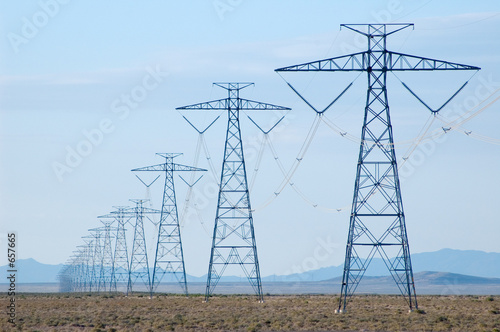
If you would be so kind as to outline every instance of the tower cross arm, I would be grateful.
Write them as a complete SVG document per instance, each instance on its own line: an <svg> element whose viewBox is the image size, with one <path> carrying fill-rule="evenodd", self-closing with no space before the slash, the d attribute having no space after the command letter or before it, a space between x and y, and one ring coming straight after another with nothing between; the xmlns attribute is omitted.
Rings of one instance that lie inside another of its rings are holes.
<svg viewBox="0 0 500 332"><path fill-rule="evenodd" d="M166 171L167 169L167 164L163 163L164 164L161 164L150 166L133 169L131 170L132 172L143 171Z"/></svg>
<svg viewBox="0 0 500 332"><path fill-rule="evenodd" d="M447 70L480 70L480 67L473 66L445 61L417 56L394 52L388 51L387 54L388 60L387 62L388 66L387 70L394 71L409 71L413 70L424 71Z"/></svg>
<svg viewBox="0 0 500 332"><path fill-rule="evenodd" d="M204 169L195 167L178 164L173 164L174 168L172 169L175 171L202 171L204 172L208 170Z"/></svg>
<svg viewBox="0 0 500 332"><path fill-rule="evenodd" d="M228 100L226 97L225 99L213 100L213 101L198 103L196 104L179 107L176 108L176 110L227 110Z"/></svg>
<svg viewBox="0 0 500 332"><path fill-rule="evenodd" d="M294 71L292 72L301 71L366 71L367 56L368 52L359 52L352 54L326 59L285 67L279 68L274 70L277 72Z"/></svg>
<svg viewBox="0 0 500 332"><path fill-rule="evenodd" d="M206 102L185 106L176 108L176 110L226 110L230 108L237 108L241 110L290 110L290 108L276 105L259 102L245 99L237 98L226 98L223 99Z"/></svg>
<svg viewBox="0 0 500 332"><path fill-rule="evenodd" d="M161 164L150 166L139 168L138 168L130 170L134 172L139 171L165 171L169 170L178 171L208 171L205 169L189 166L177 164L172 164L170 165L166 163L162 163L164 164ZM174 168L169 168L172 167Z"/></svg>
<svg viewBox="0 0 500 332"><path fill-rule="evenodd" d="M331 72L338 71L380 71L384 70L391 71L424 71L447 70L480 70L479 67L461 64L445 61L406 54L388 51L385 50L387 62L387 68L379 67L368 67L370 52L365 52L355 53L347 55L300 64L276 69L275 72L295 71L327 71ZM381 51L372 53L383 53Z"/></svg>
<svg viewBox="0 0 500 332"><path fill-rule="evenodd" d="M265 103L249 100L243 99L239 99L239 109L242 110L291 110L291 108Z"/></svg>
<svg viewBox="0 0 500 332"><path fill-rule="evenodd" d="M111 215L115 215L115 217L121 214L127 216L131 216L136 215L137 211L138 210L134 207L129 207L131 208L127 208L121 211L113 211L112 210ZM145 214L156 213L162 213L160 212L162 211L145 207L143 207L141 208L141 213Z"/></svg>

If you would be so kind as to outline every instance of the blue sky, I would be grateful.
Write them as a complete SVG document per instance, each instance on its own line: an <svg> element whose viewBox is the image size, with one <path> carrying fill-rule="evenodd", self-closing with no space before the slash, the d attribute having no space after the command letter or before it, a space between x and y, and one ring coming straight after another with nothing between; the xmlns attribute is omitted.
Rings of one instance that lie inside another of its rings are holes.
<svg viewBox="0 0 500 332"><path fill-rule="evenodd" d="M402 172L402 189L411 251L422 252L448 248L500 252L498 241L500 226L495 206L499 191L500 138L496 125L500 120L498 102L479 112L474 106L491 95L488 102L497 97L500 86L499 44L500 6L497 0L468 3L452 1L358 1L354 3L335 1L210 1L113 1L104 3L97 1L1 1L0 50L0 175L2 219L0 229L2 244L9 230L19 233L19 256L53 264L65 262L90 228L100 225L97 216L108 213L114 205L127 205L129 199L145 197L146 191L129 169L160 163L155 152L183 152L176 162L193 165L198 137L174 107L225 97L224 91L211 86L214 81L248 81L257 83L242 93L243 97L294 108L270 138L284 166L290 169L314 120L314 113L285 85L288 80L318 107L325 105L354 80L353 88L327 114L327 118L349 135L342 137L322 122L293 180L304 198L287 186L277 198L264 207L269 197L273 197L283 177L268 146L265 150L251 196L262 275L342 264L359 146L355 139L360 135L367 77L347 74L286 74L281 78L273 69L365 49L353 32L339 28L341 23L415 23L415 28L403 31L388 39L391 50L478 66L483 69L471 78L473 73L408 73L389 77L389 95L399 162L430 117L429 112L404 89L399 80L408 84L431 105L437 108L468 79L469 84L432 123L427 134L432 138L416 148ZM199 212L183 221L183 237L187 272L198 276L207 272L216 198L210 194L214 182L209 171L196 187ZM204 136L217 173L221 166L226 119L223 115ZM242 114L250 182L263 136ZM87 148L84 156L74 159L70 172L55 172L54 164L65 164L69 153ZM209 123L220 113L182 113L199 126ZM255 119L269 128L277 114L254 114ZM177 178L179 209L183 209L187 187ZM159 208L162 186L151 187L152 206ZM465 113L468 121L445 134L443 130ZM209 168L206 157L201 153L197 166Z"/></svg>

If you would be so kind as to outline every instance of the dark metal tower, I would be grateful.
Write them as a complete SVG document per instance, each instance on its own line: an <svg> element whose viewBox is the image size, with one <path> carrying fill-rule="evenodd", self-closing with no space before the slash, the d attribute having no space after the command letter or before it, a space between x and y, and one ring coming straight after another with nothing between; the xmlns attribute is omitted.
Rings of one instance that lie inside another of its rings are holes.
<svg viewBox="0 0 500 332"><path fill-rule="evenodd" d="M80 287L79 291L84 292L88 291L89 287L89 262L90 256L89 258L90 251L89 247L86 243L85 245L80 245L76 247L79 248L80 255L79 258L79 273Z"/></svg>
<svg viewBox="0 0 500 332"><path fill-rule="evenodd" d="M84 292L86 285L85 273L86 265L85 255L85 251L86 245L78 245L76 251L74 251L75 257L72 264L74 269L74 278L75 282L74 291L77 292Z"/></svg>
<svg viewBox="0 0 500 332"><path fill-rule="evenodd" d="M352 206L341 293L338 312L344 312L347 302L355 291L368 266L376 253L380 254L401 292L407 300L410 310L418 308L416 296L402 201L387 94L387 72L394 71L479 70L476 67L388 51L386 43L387 36L414 25L410 24L355 24L341 26L365 36L368 42L368 51L277 69L276 72L297 71L321 71L338 72L355 71L367 73L368 83L367 95Z"/></svg>
<svg viewBox="0 0 500 332"><path fill-rule="evenodd" d="M110 217L114 217L117 223L115 246L113 258L112 275L111 279L112 283L111 288L117 290L122 286L127 284L129 272L129 264L127 247L126 240L126 231L125 227L126 219L126 212L127 207L120 206L116 207L116 211L111 212Z"/></svg>
<svg viewBox="0 0 500 332"><path fill-rule="evenodd" d="M250 201L241 135L239 117L239 110L290 110L288 108L239 98L239 91L254 83L215 83L213 84L227 90L228 98L176 108L179 110L228 110L228 123L226 135L225 149L221 175L220 186L213 236L205 298L207 302L229 264L240 265L258 297L259 301L263 301L262 287L255 239L251 206Z"/></svg>
<svg viewBox="0 0 500 332"><path fill-rule="evenodd" d="M112 237L111 233L113 229L111 227L115 220L112 216L107 215L98 217L105 226L100 228L104 233L104 241L102 245L101 260L100 264L101 266L100 271L98 288L98 292L103 291L110 291L108 292L116 291L116 283L113 279L114 275L113 268L113 258L112 241Z"/></svg>
<svg viewBox="0 0 500 332"><path fill-rule="evenodd" d="M96 235L88 235L83 237L82 237L87 247L87 260L88 264L87 271L87 288L88 292L92 292L96 287L95 283L96 283L95 269L96 271L95 263L95 251Z"/></svg>
<svg viewBox="0 0 500 332"><path fill-rule="evenodd" d="M152 295L166 273L173 274L182 287L184 294L188 294L187 284L181 237L175 193L174 182L174 172L181 171L205 171L207 170L188 166L180 165L173 162L174 158L181 155L180 153L158 153L157 155L164 157L166 159L165 163L141 168L134 169L131 171L160 171L166 173L161 215L159 224L158 237L150 295Z"/></svg>
<svg viewBox="0 0 500 332"><path fill-rule="evenodd" d="M146 287L148 292L152 293L151 282L147 252L146 240L144 228L144 215L147 213L160 213L160 211L146 208L142 205L148 200L137 199L131 201L136 203L135 207L123 212L127 214L135 216L134 237L130 262L130 266L128 270L129 274L128 273L127 295L133 291L133 287L137 279L141 279Z"/></svg>
<svg viewBox="0 0 500 332"><path fill-rule="evenodd" d="M89 229L89 230L93 239L92 258L92 263L90 289L91 293L93 290L99 293L100 289L100 279L102 267L102 243L101 245L102 239L102 228Z"/></svg>

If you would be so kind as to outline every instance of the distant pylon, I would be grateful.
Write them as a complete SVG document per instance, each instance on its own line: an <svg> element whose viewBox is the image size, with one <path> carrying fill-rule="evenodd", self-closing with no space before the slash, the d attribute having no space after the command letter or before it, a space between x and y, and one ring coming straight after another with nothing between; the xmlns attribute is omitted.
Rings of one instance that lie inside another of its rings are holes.
<svg viewBox="0 0 500 332"><path fill-rule="evenodd" d="M59 272L57 277L59 281L59 292L64 293L68 292L72 292L72 283L71 266L69 263L65 263L63 267L60 272Z"/></svg>
<svg viewBox="0 0 500 332"><path fill-rule="evenodd" d="M214 101L181 107L176 110L228 110L228 123L226 135L225 149L221 175L218 203L215 221L205 297L205 302L209 299L228 265L240 265L258 297L259 301L263 301L262 287L252 215L240 128L239 115L240 110L289 110L289 108L239 98L239 91L254 83L215 83L213 84L227 90L228 98Z"/></svg>
<svg viewBox="0 0 500 332"><path fill-rule="evenodd" d="M88 266L87 273L87 291L91 293L94 289L94 283L96 279L95 280L94 274L95 270L94 261L95 248L94 246L95 240L95 236L91 235L87 235L82 237L87 247L87 262Z"/></svg>
<svg viewBox="0 0 500 332"><path fill-rule="evenodd" d="M113 271L113 261L112 238L111 233L112 229L111 226L114 222L114 219L111 219L110 216L100 216L100 221L105 225L101 228L104 233L104 240L102 245L101 264L99 279L98 291L101 292L101 291L108 292L116 291L116 283L113 279L114 274Z"/></svg>
<svg viewBox="0 0 500 332"><path fill-rule="evenodd" d="M147 200L140 199L130 200L136 204L135 207L127 210L125 213L135 216L134 237L130 262L127 287L127 295L133 292L133 288L137 279L141 279L148 292L151 293L151 280L150 275L146 241L144 226L144 218L145 214L153 214L160 213L160 211L143 207Z"/></svg>
<svg viewBox="0 0 500 332"><path fill-rule="evenodd" d="M103 229L101 228L88 229L89 230L93 239L92 267L91 272L91 277L90 275L91 280L90 287L91 291L99 292L100 290L99 285L100 287L100 278L102 266L102 247L101 243L102 237L102 233Z"/></svg>
<svg viewBox="0 0 500 332"><path fill-rule="evenodd" d="M74 275L74 288L73 292L82 292L84 288L85 281L84 276L84 261L85 263L84 254L84 246L79 245L81 246L77 246L77 250L74 251L74 258L72 263L73 267Z"/></svg>
<svg viewBox="0 0 500 332"><path fill-rule="evenodd" d="M79 269L80 252L78 251L73 251L73 253L69 260L67 272L69 283L69 291L72 292L78 292L80 288Z"/></svg>
<svg viewBox="0 0 500 332"><path fill-rule="evenodd" d="M82 292L86 292L88 290L89 284L89 271L88 273L89 267L89 250L88 245L80 245L76 247L79 249L78 269L79 277L79 283L80 285L78 291Z"/></svg>
<svg viewBox="0 0 500 332"><path fill-rule="evenodd" d="M86 268L85 272L86 278L86 287L85 291L91 292L92 290L92 276L93 262L94 246L93 248L94 240L89 236L85 236L81 238L85 241L84 242L86 247Z"/></svg>
<svg viewBox="0 0 500 332"><path fill-rule="evenodd" d="M112 272L111 283L112 281L111 289L118 290L122 285L126 290L127 286L129 273L129 263L126 239L126 232L125 225L127 217L125 212L128 207L122 206L117 206L115 211L111 212L110 217L113 217L117 221L115 247L113 257Z"/></svg>
<svg viewBox="0 0 500 332"><path fill-rule="evenodd" d="M344 312L348 301L355 291L368 266L376 253L379 253L408 304L411 311L418 308L406 228L394 142L387 95L387 73L393 71L480 70L476 67L388 51L386 37L414 24L345 24L341 26L367 37L368 51L276 69L277 72L303 71L356 72L367 72L368 88L357 168L346 253L340 300L337 312Z"/></svg>
<svg viewBox="0 0 500 332"><path fill-rule="evenodd" d="M174 158L181 155L180 153L157 153L157 155L165 158L165 163L141 168L134 169L131 171L146 171L165 172L165 181L160 221L158 227L158 239L157 243L150 295L151 297L166 273L172 274L176 278L185 294L188 294L186 275L179 222L174 183L174 172L181 171L205 171L207 170L188 166L180 165L173 162Z"/></svg>

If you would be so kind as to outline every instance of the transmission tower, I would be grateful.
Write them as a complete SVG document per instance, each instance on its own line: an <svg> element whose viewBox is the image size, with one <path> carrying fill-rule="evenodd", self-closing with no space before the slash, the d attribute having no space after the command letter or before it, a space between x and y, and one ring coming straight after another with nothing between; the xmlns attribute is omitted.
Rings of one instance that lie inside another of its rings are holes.
<svg viewBox="0 0 500 332"><path fill-rule="evenodd" d="M129 272L129 264L126 240L126 232L125 225L126 211L127 207L123 206L117 206L115 211L113 211L108 215L100 217L113 218L117 222L115 246L112 265L111 285L111 289L117 290L119 285L127 285Z"/></svg>
<svg viewBox="0 0 500 332"><path fill-rule="evenodd" d="M85 246L84 250L85 254L85 272L84 270L85 276L85 287L84 291L89 292L91 292L92 286L92 276L91 274L93 266L93 239L87 236L81 238L84 240Z"/></svg>
<svg viewBox="0 0 500 332"><path fill-rule="evenodd" d="M151 282L147 252L146 240L144 228L144 214L157 214L161 211L147 208L142 205L149 200L137 199L131 201L137 204L134 208L127 209L124 213L128 215L135 216L134 237L130 262L130 266L128 272L127 295L133 292L133 287L137 279L141 279L146 287L147 291L151 293Z"/></svg>
<svg viewBox="0 0 500 332"><path fill-rule="evenodd" d="M87 244L83 245L80 245L76 247L79 248L79 258L78 262L79 268L78 275L79 273L79 285L80 283L79 291L84 292L88 291L89 285L89 252L89 248Z"/></svg>
<svg viewBox="0 0 500 332"><path fill-rule="evenodd" d="M179 110L228 110L228 123L226 135L225 149L221 175L218 203L215 221L205 297L205 302L209 299L229 264L240 265L258 297L259 301L263 301L263 296L251 208L240 128L239 114L240 110L290 110L288 108L239 98L240 91L254 83L215 83L213 84L228 91L228 98L176 108Z"/></svg>
<svg viewBox="0 0 500 332"><path fill-rule="evenodd" d="M66 263L63 267L59 273L57 277L59 280L59 290L61 293L66 292L71 292L72 290L72 285L71 266Z"/></svg>
<svg viewBox="0 0 500 332"><path fill-rule="evenodd" d="M182 155L181 153L158 153L156 154L166 159L165 163L141 168L134 169L131 171L143 171L166 172L162 206L160 221L158 227L158 237L150 295L152 296L154 291L158 286L166 273L170 273L176 278L184 292L187 296L188 292L181 237L175 193L174 182L174 172L181 171L205 171L207 170L188 166L176 164L172 161L176 157Z"/></svg>
<svg viewBox="0 0 500 332"><path fill-rule="evenodd" d="M75 292L79 290L79 283L78 268L78 264L79 256L77 251L73 251L73 253L69 260L67 272L69 284L69 292Z"/></svg>
<svg viewBox="0 0 500 332"><path fill-rule="evenodd" d="M83 246L79 245L81 246L77 246L77 250L74 251L74 258L72 262L73 270L73 275L74 283L73 292L84 292L85 282L84 272L85 270L85 254Z"/></svg>
<svg viewBox="0 0 500 332"><path fill-rule="evenodd" d="M107 216L99 216L100 220L104 225L104 226L100 228L104 233L104 240L102 246L99 280L98 288L98 292L105 291L110 291L108 292L116 291L116 283L113 279L114 274L113 269L113 256L111 234L112 229L111 226L114 222L114 218L109 218L113 216L105 215Z"/></svg>
<svg viewBox="0 0 500 332"><path fill-rule="evenodd" d="M476 67L394 52L387 50L387 36L412 26L414 24L353 24L341 26L365 36L368 42L367 51L276 69L277 72L317 71L340 72L367 72L368 87L353 200L351 212L340 301L337 312L344 312L348 301L355 291L368 266L376 253L380 254L411 310L418 308L416 296L401 193L387 94L387 73L393 71L480 70ZM361 258L361 252L367 253L366 258Z"/></svg>
<svg viewBox="0 0 500 332"><path fill-rule="evenodd" d="M88 229L91 233L90 237L93 238L92 259L92 266L90 280L90 291L94 291L99 292L100 278L102 267L102 246L101 242L102 234L102 228L95 228L93 229Z"/></svg>

